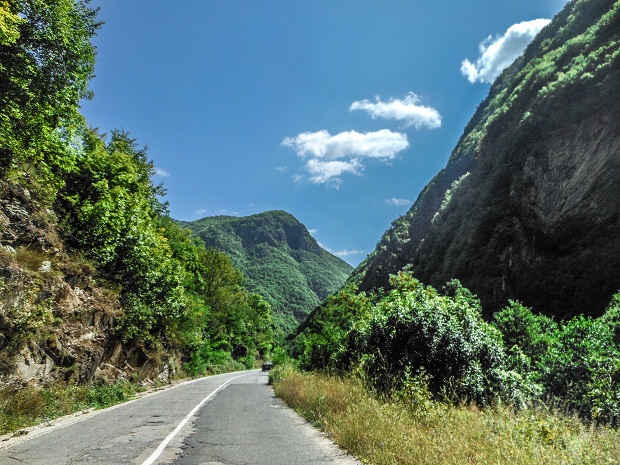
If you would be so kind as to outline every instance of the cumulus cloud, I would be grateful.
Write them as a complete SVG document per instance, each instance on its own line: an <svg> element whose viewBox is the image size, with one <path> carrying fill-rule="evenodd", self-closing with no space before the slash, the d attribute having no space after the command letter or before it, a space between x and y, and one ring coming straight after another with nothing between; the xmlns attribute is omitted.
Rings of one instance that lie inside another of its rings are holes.
<svg viewBox="0 0 620 465"><path fill-rule="evenodd" d="M477 81L481 82L492 83L498 75L518 57L521 55L527 46L543 27L544 27L551 21L548 19L538 19L530 21L523 22L513 25L506 31L504 35L493 38L490 36L479 45L479 49L480 55L474 64L466 58L461 65L461 72L472 83Z"/></svg>
<svg viewBox="0 0 620 465"><path fill-rule="evenodd" d="M282 145L293 148L300 157L304 158L308 156L315 158L333 160L344 158L369 158L392 159L396 154L409 147L409 143L406 134L394 132L386 129L373 132L362 133L352 130L333 135L326 130L302 133L293 138L287 137L282 141Z"/></svg>
<svg viewBox="0 0 620 465"><path fill-rule="evenodd" d="M414 126L418 129L425 126L431 129L441 127L441 116L437 110L428 106L419 105L420 99L416 94L410 91L404 99L399 99L391 98L388 102L383 102L378 95L374 103L365 99L360 101L356 101L351 104L349 111L361 110L368 112L373 119L380 118L401 121L405 122L405 127Z"/></svg>
<svg viewBox="0 0 620 465"><path fill-rule="evenodd" d="M374 132L360 133L354 130L332 135L326 130L302 133L295 137L287 137L282 141L282 145L293 148L298 156L308 160L305 167L309 175L309 180L314 183L341 182L340 176L345 173L360 175L364 167L362 159L377 159L381 161L386 161L395 158L398 153L408 148L409 144L406 134L394 132L385 129ZM296 177L297 182L301 179Z"/></svg>
<svg viewBox="0 0 620 465"><path fill-rule="evenodd" d="M156 168L155 171L155 175L157 176L166 177L170 177L170 174L165 170L160 168Z"/></svg>
<svg viewBox="0 0 620 465"><path fill-rule="evenodd" d="M390 198L385 200L385 203L396 206L402 206L411 205L412 201L408 199L398 198Z"/></svg>

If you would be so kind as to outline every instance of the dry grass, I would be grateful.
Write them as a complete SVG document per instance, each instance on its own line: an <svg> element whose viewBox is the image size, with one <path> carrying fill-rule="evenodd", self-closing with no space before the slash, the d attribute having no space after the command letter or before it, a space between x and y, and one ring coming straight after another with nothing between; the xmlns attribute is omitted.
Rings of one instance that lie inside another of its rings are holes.
<svg viewBox="0 0 620 465"><path fill-rule="evenodd" d="M414 399L413 404L402 398L397 401L382 401L371 395L359 381L315 374L301 374L292 370L281 370L273 375L276 394L315 425L328 433L333 440L368 464L443 464L537 464L620 464L620 432L610 428L598 428L585 426L575 419L540 411L525 411L516 414L508 409L500 407L484 411L471 407L455 407Z"/></svg>

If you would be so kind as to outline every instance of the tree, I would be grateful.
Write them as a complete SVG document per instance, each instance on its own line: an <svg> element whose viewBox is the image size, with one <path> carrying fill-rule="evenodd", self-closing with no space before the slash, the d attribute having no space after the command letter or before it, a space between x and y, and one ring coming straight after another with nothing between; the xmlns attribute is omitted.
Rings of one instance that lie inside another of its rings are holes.
<svg viewBox="0 0 620 465"><path fill-rule="evenodd" d="M52 192L60 179L52 174L71 169L75 162L74 151L71 147L72 135L76 128L83 124L83 119L78 111L80 99L90 97L88 83L94 72L95 48L90 41L101 24L96 21L97 11L88 7L87 2L70 0L5 0L0 6L0 170L5 173L13 168L17 175L30 177L34 174L43 178L39 184Z"/></svg>

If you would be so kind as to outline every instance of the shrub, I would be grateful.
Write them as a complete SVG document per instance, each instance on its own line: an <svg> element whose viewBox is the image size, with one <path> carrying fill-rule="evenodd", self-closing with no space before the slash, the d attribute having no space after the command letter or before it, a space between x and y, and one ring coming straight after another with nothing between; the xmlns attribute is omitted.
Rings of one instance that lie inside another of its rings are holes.
<svg viewBox="0 0 620 465"><path fill-rule="evenodd" d="M499 332L482 320L479 304L456 280L451 283L453 297L439 295L432 287L425 287L408 273L401 273L391 278L391 284L394 288L387 297L378 303L366 325L352 332L349 339L351 349L362 353L360 361L364 372L374 389L384 392L402 389L408 373L414 377L425 372L432 393L460 401L488 404L506 393L506 357Z"/></svg>
<svg viewBox="0 0 620 465"><path fill-rule="evenodd" d="M542 358L538 367L541 375L541 380L549 396L560 399L567 409L579 413L585 420L616 425L620 425L620 352L613 342L612 328L603 321L582 316L578 316L567 322L561 324L547 351Z"/></svg>

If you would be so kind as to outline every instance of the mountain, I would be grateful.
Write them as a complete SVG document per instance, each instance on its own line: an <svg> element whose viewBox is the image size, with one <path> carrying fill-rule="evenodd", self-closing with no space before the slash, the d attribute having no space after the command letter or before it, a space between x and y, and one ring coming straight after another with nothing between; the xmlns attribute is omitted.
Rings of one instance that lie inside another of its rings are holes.
<svg viewBox="0 0 620 465"><path fill-rule="evenodd" d="M362 290L389 288L389 275L405 269L426 283L438 287L455 277L478 295L487 313L501 308L510 299L517 299L539 311L567 317L576 313L599 315L620 287L620 68L620 2L605 0L572 0L539 34L520 57L497 78L465 129L446 166L422 191L409 211L395 221L382 238L376 249L354 272L351 279Z"/></svg>
<svg viewBox="0 0 620 465"><path fill-rule="evenodd" d="M246 217L217 216L205 218L191 222L178 222L183 226L189 228L193 234L201 238L207 246L225 252L231 259L234 265L244 273L247 288L252 292L260 293L273 307L279 327L288 332L292 330L327 296L338 289L345 282L353 268L350 265L321 248L302 223L290 214L283 211L270 211Z"/></svg>

